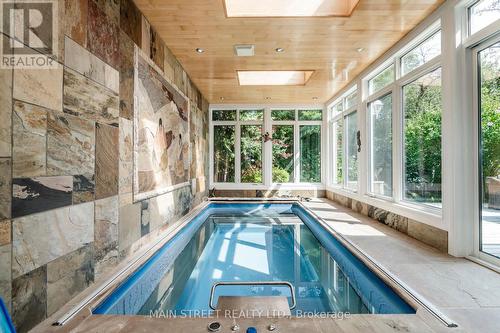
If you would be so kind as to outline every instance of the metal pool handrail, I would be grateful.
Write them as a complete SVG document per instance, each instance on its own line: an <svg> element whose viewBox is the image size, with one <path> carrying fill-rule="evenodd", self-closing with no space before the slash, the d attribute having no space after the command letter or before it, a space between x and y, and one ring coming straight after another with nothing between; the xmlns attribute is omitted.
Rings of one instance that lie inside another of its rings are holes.
<svg viewBox="0 0 500 333"><path fill-rule="evenodd" d="M213 284L210 294L209 305L211 309L216 310L216 306L213 305L213 298L215 293L215 289L219 286L228 285L254 285L258 286L265 285L285 285L289 288L291 292L292 303L289 307L292 311L296 306L296 299L293 285L289 282L285 281L244 281L238 282L230 281L232 282L227 282L217 282Z"/></svg>

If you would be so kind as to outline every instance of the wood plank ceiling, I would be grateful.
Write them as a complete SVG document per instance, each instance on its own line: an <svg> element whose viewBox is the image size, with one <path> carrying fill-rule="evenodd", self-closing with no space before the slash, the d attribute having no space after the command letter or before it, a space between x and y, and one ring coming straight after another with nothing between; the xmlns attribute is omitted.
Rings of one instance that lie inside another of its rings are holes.
<svg viewBox="0 0 500 333"><path fill-rule="evenodd" d="M187 72L190 77L210 103L304 103L325 102L359 73L380 56L441 4L445 0L360 0L350 17L263 18L226 18L223 0L134 0L137 5L160 35ZM305 86L239 86L236 70L314 70L314 74ZM233 48L235 44L255 44L255 57L236 57ZM204 53L196 53L195 48L204 48ZM285 52L277 53L275 48L283 48Z"/></svg>

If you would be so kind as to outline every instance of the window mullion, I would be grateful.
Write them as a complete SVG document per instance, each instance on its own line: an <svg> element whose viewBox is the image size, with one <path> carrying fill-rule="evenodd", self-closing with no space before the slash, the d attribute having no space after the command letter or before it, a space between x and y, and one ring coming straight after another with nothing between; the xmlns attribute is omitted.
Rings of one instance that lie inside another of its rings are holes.
<svg viewBox="0 0 500 333"><path fill-rule="evenodd" d="M393 152L392 156L393 160L393 198L396 203L402 200L402 191L404 179L403 164L403 119L402 86L399 86L393 90L393 103L392 114L393 120L392 125L393 147Z"/></svg>
<svg viewBox="0 0 500 333"><path fill-rule="evenodd" d="M299 183L300 181L300 148L299 144L300 140L299 131L299 127L297 119L298 119L298 113L297 109L295 114L294 131L294 183Z"/></svg>
<svg viewBox="0 0 500 333"><path fill-rule="evenodd" d="M272 182L272 167L273 163L272 158L272 140L266 141L265 143L263 139L263 160L262 162L263 182L266 186L270 186ZM268 107L264 109L264 114L263 133L268 133L272 136L271 111Z"/></svg>
<svg viewBox="0 0 500 333"><path fill-rule="evenodd" d="M235 183L237 184L241 184L241 124L238 122L236 126L235 141Z"/></svg>

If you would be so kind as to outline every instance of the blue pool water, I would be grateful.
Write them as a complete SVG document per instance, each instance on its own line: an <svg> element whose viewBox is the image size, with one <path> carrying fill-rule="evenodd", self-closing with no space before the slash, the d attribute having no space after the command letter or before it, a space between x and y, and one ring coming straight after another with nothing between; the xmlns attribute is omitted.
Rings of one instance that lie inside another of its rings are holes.
<svg viewBox="0 0 500 333"><path fill-rule="evenodd" d="M416 313L413 309L320 225L318 221L298 205L290 204L252 204L242 203L220 204L212 203L197 216L180 232L168 242L97 307L93 312L100 314L130 314L148 315L153 311L209 311L210 290L215 282L286 281L293 284L297 305L293 311L329 313L343 312L358 313ZM291 304L291 292L286 286L220 286L215 289L214 305L219 296L286 296Z"/></svg>

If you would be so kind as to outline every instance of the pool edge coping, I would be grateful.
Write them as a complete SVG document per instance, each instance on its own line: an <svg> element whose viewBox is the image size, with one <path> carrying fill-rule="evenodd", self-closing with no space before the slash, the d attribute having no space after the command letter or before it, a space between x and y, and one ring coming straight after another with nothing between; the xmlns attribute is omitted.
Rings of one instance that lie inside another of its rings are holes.
<svg viewBox="0 0 500 333"><path fill-rule="evenodd" d="M301 202L297 202L297 204L318 221L324 229L330 233L333 236L376 275L385 283L393 289L404 300L413 306L418 309L419 307L425 310L447 327L452 328L458 327L458 325L423 296L417 292L407 284L402 281L396 276L358 246L340 233L331 226L322 218L315 213Z"/></svg>

